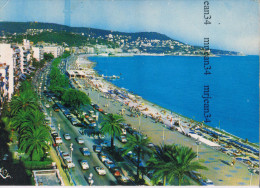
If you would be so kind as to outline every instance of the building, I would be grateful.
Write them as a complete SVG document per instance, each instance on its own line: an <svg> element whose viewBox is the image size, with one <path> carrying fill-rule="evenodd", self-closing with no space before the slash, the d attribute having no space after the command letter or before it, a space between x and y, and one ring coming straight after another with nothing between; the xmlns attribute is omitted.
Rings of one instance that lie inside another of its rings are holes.
<svg viewBox="0 0 260 188"><path fill-rule="evenodd" d="M7 94L8 96L7 86L8 88L8 72L9 66L4 63L0 63L0 105L2 108L4 101L8 98ZM1 111L0 109L0 113L1 115Z"/></svg>
<svg viewBox="0 0 260 188"><path fill-rule="evenodd" d="M41 47L32 47L33 58L34 58L38 61L42 60L43 58L43 48Z"/></svg>
<svg viewBox="0 0 260 188"><path fill-rule="evenodd" d="M43 47L43 52L45 53L49 53L53 54L54 58L56 58L62 55L64 51L64 48L60 46L47 46Z"/></svg>

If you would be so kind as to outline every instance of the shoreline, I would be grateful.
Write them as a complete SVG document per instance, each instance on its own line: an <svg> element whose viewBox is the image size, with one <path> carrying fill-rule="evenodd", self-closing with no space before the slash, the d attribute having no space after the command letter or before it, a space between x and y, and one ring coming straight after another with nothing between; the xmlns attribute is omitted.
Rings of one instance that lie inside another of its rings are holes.
<svg viewBox="0 0 260 188"><path fill-rule="evenodd" d="M172 113L171 112L176 115L187 121L192 121L195 123L200 124L202 123L198 121L186 116L179 113L175 112L174 111L161 106L155 103L145 99L138 95L134 93L132 93L124 89L123 90L127 93L129 93L135 96L140 97L141 97L141 100L153 106L155 106L159 109L167 111L168 113ZM247 143L243 142L245 141L245 138L242 138L226 131L223 129L219 129L208 125L204 123L203 122L203 126L204 126L224 135L232 137L236 140L241 141L245 144L247 144L253 147L259 147L259 143L255 143L248 141ZM97 62L90 61L88 58L86 58L91 64L90 68L94 71L97 76L102 77L100 74L98 74L97 70L94 69L97 63ZM123 89L118 86L117 86L108 80L104 78L103 77L103 81L107 82L106 83L111 85L116 88L120 90L122 90ZM90 56L86 55L88 56L86 57L92 57ZM117 56L112 56L115 57ZM99 57L98 55L97 57ZM123 57L122 55L121 57ZM198 57L200 57L199 55Z"/></svg>
<svg viewBox="0 0 260 188"><path fill-rule="evenodd" d="M142 98L142 97L136 94L132 93L131 93L124 88L121 88L112 83L108 80L104 78L100 75L98 73L94 68L96 66L97 62L91 61L87 58L92 56L93 55L85 54L81 54L79 55L84 57L83 58L81 57L83 60L85 62L79 65L84 65L84 69L85 68L89 69L94 72L95 77L98 77L102 79L97 79L98 81L106 83L107 86L113 88L120 90L118 91L123 91L129 95L135 96L137 100L141 103L146 103L146 106L148 103L148 108L150 109L151 107L157 109L161 114L163 110L165 114L172 115L172 113L175 117L175 121L179 119L179 123L181 120L183 124L184 121L184 126L190 123L195 124L194 127L200 127L200 126L202 122L197 121L168 109L157 104ZM233 140L240 142L244 144L252 147L258 150L259 146L259 143L255 143L248 141L246 144L245 139L244 139L225 131L225 130L212 127L203 123L204 127L209 129L212 131L224 136L229 137ZM175 126L175 128L177 127L180 133L185 135L188 136L189 134L189 131L187 135L186 132L179 130L184 128L180 126ZM208 141L215 143L214 140L212 141L212 136ZM169 126L169 121L168 119L168 124L164 122L165 126ZM100 91L100 92L104 94L98 87L94 89L96 89ZM123 101L122 101L115 99L117 101L122 103ZM125 104L123 103L123 107Z"/></svg>
<svg viewBox="0 0 260 188"><path fill-rule="evenodd" d="M244 169L244 174L252 166L240 160L242 158L248 161L252 157L259 161L258 155L254 152L248 153L245 155L244 151L240 151L244 153L237 154L241 148L227 142L232 141L238 141L237 137L233 136L226 136L228 133L221 134L219 142L215 140L211 141L211 137L209 132L205 132L200 130L213 130L215 129L206 125L202 127L195 124L198 123L190 122L192 119L173 112L177 121L184 127L191 123L193 126L193 133L189 134L185 134L180 127L175 124L172 129L170 126L169 119L164 119L163 123L151 116L146 112L141 110L137 111L132 111L134 104L125 104L126 100L121 98L121 93L131 100L138 100L138 102L134 101L138 107L141 103L145 103L145 107L148 105L161 114L164 109L169 115L171 111L142 98L131 98L138 95L129 94L132 96L126 96L130 93L125 91L125 88L121 88L111 83L110 80L106 80L102 77L100 77L96 70L93 69L97 62L89 61L86 56L79 56L76 64L80 65L80 69L88 76L84 78L71 77L71 80L75 88L85 92L89 95L94 103L99 105L105 112L123 115L125 119L135 130L139 130L139 132L152 138L152 142L157 145L161 145L164 141L170 144L175 144L187 146L196 151L198 138L202 138L198 141L202 143L199 150L200 155L212 169L210 178L215 181L219 185L223 185L222 183L218 183L213 174L218 172L215 168L216 163L207 162L219 155L222 155L219 159L218 163L223 163L220 161L226 161L226 164L235 159L237 160L237 164ZM79 83L74 85L73 78ZM70 70L78 71L73 68L73 63ZM120 90L118 95L115 89ZM200 137L198 133L203 133ZM224 164L217 164L217 165L221 166ZM91 71L91 75L87 73ZM255 148L247 144L245 145ZM208 159L203 155L207 155ZM199 128L199 131L194 130ZM223 176L224 180L227 177ZM226 150L227 152L223 151L222 149ZM124 113L120 113L124 110ZM254 162L254 168L256 168ZM256 147L258 152L258 147Z"/></svg>

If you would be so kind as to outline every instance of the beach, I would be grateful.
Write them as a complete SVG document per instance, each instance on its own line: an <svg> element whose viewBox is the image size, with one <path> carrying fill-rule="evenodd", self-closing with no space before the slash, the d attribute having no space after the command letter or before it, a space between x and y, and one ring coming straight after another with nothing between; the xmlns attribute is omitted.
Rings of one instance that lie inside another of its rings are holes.
<svg viewBox="0 0 260 188"><path fill-rule="evenodd" d="M199 157L209 169L208 171L201 171L202 174L213 181L215 185L249 185L250 173L248 170L248 166L243 163L238 162L233 166L227 165L231 162L232 157L217 150L220 146L218 142L214 142L202 136L195 134L190 129L196 125L198 127L203 125L195 123L190 119L182 116L158 106L135 95L129 93L121 88L116 87L95 73L93 69L94 64L86 58L83 54L75 63L70 65L70 70L81 69L89 72L90 77L80 78L74 78L81 85L79 89L87 93L90 97L93 103L98 104L105 112L121 114L128 123L145 135L151 138L152 142L157 145L166 144L177 144L191 147L195 152L198 151ZM258 181L259 175L253 173L252 178L252 185L258 185ZM199 145L195 144L198 139L202 143ZM179 124L177 126L173 124Z"/></svg>

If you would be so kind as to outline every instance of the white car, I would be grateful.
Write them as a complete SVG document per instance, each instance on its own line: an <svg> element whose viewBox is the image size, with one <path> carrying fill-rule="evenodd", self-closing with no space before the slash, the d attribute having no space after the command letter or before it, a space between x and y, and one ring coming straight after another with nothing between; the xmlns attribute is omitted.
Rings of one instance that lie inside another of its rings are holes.
<svg viewBox="0 0 260 188"><path fill-rule="evenodd" d="M122 182L127 183L129 180L129 178L125 176L121 176L120 179Z"/></svg>
<svg viewBox="0 0 260 188"><path fill-rule="evenodd" d="M78 144L84 144L84 139L82 137L78 137L77 140Z"/></svg>
<svg viewBox="0 0 260 188"><path fill-rule="evenodd" d="M127 141L126 136L120 136L120 138L119 138L122 143L126 143Z"/></svg>
<svg viewBox="0 0 260 188"><path fill-rule="evenodd" d="M69 156L65 157L64 158L65 162L68 168L72 168L76 166L75 165L72 161L71 157Z"/></svg>
<svg viewBox="0 0 260 188"><path fill-rule="evenodd" d="M82 160L81 163L80 163L83 170L89 169L89 166L87 160Z"/></svg>
<svg viewBox="0 0 260 188"><path fill-rule="evenodd" d="M68 133L64 134L65 141L66 140L70 140L71 138L69 134Z"/></svg>
<svg viewBox="0 0 260 188"><path fill-rule="evenodd" d="M122 128L124 129L120 129L122 130L122 134L125 135L127 134L126 129Z"/></svg>
<svg viewBox="0 0 260 188"><path fill-rule="evenodd" d="M95 169L99 175L106 175L106 172L104 168L102 167L95 167Z"/></svg>
<svg viewBox="0 0 260 188"><path fill-rule="evenodd" d="M50 105L48 103L45 105L47 109L48 107L49 109Z"/></svg>

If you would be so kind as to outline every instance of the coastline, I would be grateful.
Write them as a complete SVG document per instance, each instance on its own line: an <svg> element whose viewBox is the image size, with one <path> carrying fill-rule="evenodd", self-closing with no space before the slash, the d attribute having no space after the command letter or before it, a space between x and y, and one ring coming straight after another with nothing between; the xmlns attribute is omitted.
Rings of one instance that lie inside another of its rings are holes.
<svg viewBox="0 0 260 188"><path fill-rule="evenodd" d="M163 111L163 110L170 114L172 113L182 119L182 121L185 121L190 123L191 121L194 123L201 124L201 122L195 120L189 117L183 115L161 106L153 102L147 100L138 95L128 91L127 92L124 88L124 92L131 94L135 96L140 100L143 102L148 104L148 106L152 106L157 108L158 110ZM231 137L235 140L240 141L244 141L245 139L232 134L228 132L223 129L219 129L208 125L204 123L202 125L218 133L226 135ZM97 63L97 62L90 61L88 58L85 59L89 62L90 62L90 68L94 71L97 76L101 77L95 69L94 69ZM108 80L104 79L101 81L103 81L112 86L118 89L119 90L123 90ZM258 148L259 147L259 143L254 143L247 141L249 142L245 144L251 145L250 146ZM86 55L86 57L89 57L92 55ZM200 57L204 57L202 56L197 56ZM114 55L113 57L115 57ZM122 57L121 55L120 57Z"/></svg>
<svg viewBox="0 0 260 188"><path fill-rule="evenodd" d="M77 88L89 95L93 103L99 105L106 113L120 114L124 108L125 112L122 116L124 117L126 123L131 125L132 128L145 135L150 138L152 143L156 145L167 144L174 144L186 146L192 148L193 151L198 152L199 159L209 167L210 171L202 171L201 173L212 180L215 185L237 185L245 180L242 178L247 178L248 170L253 168L243 161L239 160L243 156L237 156L233 155L233 151L240 148L236 148L228 144L226 149L221 143L221 146L216 144L206 139L200 140L201 144L199 147L196 143L198 137L191 134L189 135L183 133L180 128L175 125L173 130L167 122L162 123L150 116L139 115L142 111L132 111L133 104L125 105L124 101L122 100L115 94L114 89L121 90L123 89L114 85L110 81L98 76L98 72L93 69L97 62L93 62L87 59L86 56L80 56L76 62L76 64L81 65L79 70L86 71L87 77L82 79L76 77L71 79L72 84ZM228 163L237 158L236 168L240 169L239 175L232 178L226 176L225 174L233 168ZM169 114L168 110L142 98L138 98L138 104L144 103L155 106L151 106L156 109L161 113L162 109L166 110ZM181 118L176 118L184 127L185 123L182 122L186 120L190 122L191 118L181 116ZM245 159L248 161L252 157L259 160L258 155L249 152ZM213 130L214 129L207 126L196 126L195 128L204 129L203 127ZM259 176L256 172L253 176L254 181L258 179ZM220 148L225 148L229 153L223 152ZM216 178L215 174L220 172L221 168L221 174ZM233 137L227 137L232 140L238 140ZM111 95L104 90L111 91ZM69 70L74 70L72 65ZM72 80L78 81L77 85ZM222 179L223 181L218 181L218 178ZM87 73L91 71L91 75ZM179 117L176 112L175 115ZM204 132L202 136L206 135ZM124 92L118 91L124 94Z"/></svg>

